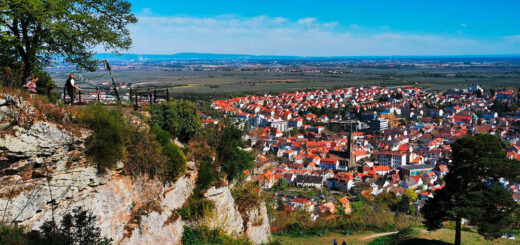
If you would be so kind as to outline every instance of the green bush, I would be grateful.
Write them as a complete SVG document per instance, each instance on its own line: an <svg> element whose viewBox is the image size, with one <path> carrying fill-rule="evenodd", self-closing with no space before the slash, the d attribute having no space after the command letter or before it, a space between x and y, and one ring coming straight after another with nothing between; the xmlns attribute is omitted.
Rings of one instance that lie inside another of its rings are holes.
<svg viewBox="0 0 520 245"><path fill-rule="evenodd" d="M57 94L52 91L57 87L56 85L49 73L39 68L36 68L34 72L33 76L38 78L37 85L36 89L38 94L44 95L48 97L49 101L54 102L58 101L60 97L59 95L57 96L55 95Z"/></svg>
<svg viewBox="0 0 520 245"><path fill-rule="evenodd" d="M167 158L168 159L166 163L165 170L165 175L166 181L174 182L175 181L184 174L187 168L187 160L183 152L179 146L170 142L169 144L163 146L163 151Z"/></svg>
<svg viewBox="0 0 520 245"><path fill-rule="evenodd" d="M183 220L187 220L194 221L198 220L204 217L213 211L215 207L215 205L213 201L205 199L201 199L196 196L191 196L188 200L182 207L176 210Z"/></svg>
<svg viewBox="0 0 520 245"><path fill-rule="evenodd" d="M146 132L135 129L129 132L130 140L126 147L127 155L124 168L124 173L126 174L135 176L145 174L152 178L157 177L162 177L168 159L163 153L163 149L159 142L156 140L154 135Z"/></svg>
<svg viewBox="0 0 520 245"><path fill-rule="evenodd" d="M243 237L234 238L226 234L220 229L211 229L206 226L201 226L193 228L185 226L181 240L182 244L197 245L215 244L218 245L248 245L252 244L247 238Z"/></svg>
<svg viewBox="0 0 520 245"><path fill-rule="evenodd" d="M59 226L52 220L44 222L39 231L35 230L25 233L23 229L15 225L13 226L9 226L0 223L0 244L12 245L17 244L89 244L106 245L110 244L111 240L105 237L102 237L100 228L96 226L96 217L90 212L80 207L73 209L72 214L65 214L62 219Z"/></svg>
<svg viewBox="0 0 520 245"><path fill-rule="evenodd" d="M156 138L162 146L162 151L166 158L163 174L165 181L172 182L176 181L180 177L186 172L187 166L187 160L185 155L181 148L177 145L172 142L171 137L168 132L162 129L155 124L150 130L154 135L155 133Z"/></svg>
<svg viewBox="0 0 520 245"><path fill-rule="evenodd" d="M59 227L52 221L45 222L40 228L41 231L40 236L37 240L36 244L100 244L98 245L106 244L106 245L110 244L111 240L105 237L102 237L100 228L96 226L96 217L90 212L79 207L74 209L72 214L68 214L64 215Z"/></svg>
<svg viewBox="0 0 520 245"><path fill-rule="evenodd" d="M248 211L255 207L259 206L262 199L259 193L260 187L255 183L251 181L247 181L243 182L237 183L235 187L231 191L231 193L239 210L241 214L245 214Z"/></svg>
<svg viewBox="0 0 520 245"><path fill-rule="evenodd" d="M198 191L208 189L215 179L216 173L215 175L214 167L210 159L205 159L200 163L198 175L196 185L197 183L197 187Z"/></svg>
<svg viewBox="0 0 520 245"><path fill-rule="evenodd" d="M199 117L197 108L193 104L188 101L182 100L176 100L172 102L156 104L152 105L150 109L152 124L157 124L163 129L168 131L172 136L177 138L182 142L187 143L201 128L201 121Z"/></svg>
<svg viewBox="0 0 520 245"><path fill-rule="evenodd" d="M22 228L17 226L8 226L4 224L0 223L0 244L24 244L25 238L25 234Z"/></svg>
<svg viewBox="0 0 520 245"><path fill-rule="evenodd" d="M79 112L79 119L93 131L91 136L87 139L86 146L87 147L86 154L91 160L97 163L98 170L102 172L106 169L113 169L117 161L124 159L126 154L126 145L129 139L128 134L128 129L120 109L115 109L109 110L105 107L99 104L91 105Z"/></svg>

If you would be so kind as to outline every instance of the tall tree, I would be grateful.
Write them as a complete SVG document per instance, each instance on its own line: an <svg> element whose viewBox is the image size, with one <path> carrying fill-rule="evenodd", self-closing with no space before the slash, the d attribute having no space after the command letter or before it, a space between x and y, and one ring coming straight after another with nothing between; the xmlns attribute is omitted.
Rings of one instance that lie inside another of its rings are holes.
<svg viewBox="0 0 520 245"><path fill-rule="evenodd" d="M132 42L127 28L128 24L136 23L137 19L131 12L131 4L124 0L0 0L0 49L2 53L1 63L10 63L23 62L23 72L24 78L29 77L36 67L49 64L59 58L88 70L95 70L99 62L95 58L92 50L96 47L102 47L106 50L115 51L119 49L128 49Z"/></svg>
<svg viewBox="0 0 520 245"><path fill-rule="evenodd" d="M243 171L251 168L254 158L250 153L242 149L245 145L245 143L242 138L243 133L239 130L233 127L225 127L222 131L216 151L217 155L217 159L220 164L222 171L227 174L227 179L230 181L242 175Z"/></svg>
<svg viewBox="0 0 520 245"><path fill-rule="evenodd" d="M466 136L458 140L452 145L453 153L452 163L448 165L450 173L445 176L446 184L444 188L435 192L433 198L428 200L421 211L425 219L425 224L429 230L434 230L440 228L443 222L449 220L454 220L456 224L455 244L461 244L461 222L463 218L468 220L470 225L477 227L477 231L487 239L495 239L502 235L505 229L512 224L513 212L519 207L512 197L512 193L501 186L500 179L518 182L520 174L520 164L516 161L507 158L505 150L506 144L497 137L489 134L479 134L472 136Z"/></svg>

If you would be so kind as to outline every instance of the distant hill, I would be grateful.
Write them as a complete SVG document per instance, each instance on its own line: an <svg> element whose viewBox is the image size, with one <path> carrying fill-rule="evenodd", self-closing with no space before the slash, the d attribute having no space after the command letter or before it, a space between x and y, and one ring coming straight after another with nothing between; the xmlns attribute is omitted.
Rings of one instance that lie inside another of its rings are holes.
<svg viewBox="0 0 520 245"><path fill-rule="evenodd" d="M252 60L310 60L314 61L325 60L331 60L335 61L340 60L362 60L366 59L375 60L433 60L468 61L479 61L484 60L488 61L513 60L518 60L520 55L471 55L449 56L321 56L287 56L265 55L231 54L196 53L159 54L122 54L120 55L108 53L100 53L95 55L95 58L100 59L106 59L110 61L140 61L144 62L149 61L151 62L175 60L196 61L229 61Z"/></svg>
<svg viewBox="0 0 520 245"><path fill-rule="evenodd" d="M96 54L96 58L100 59L117 60L122 61L139 60L144 61L148 60L152 61L165 60L261 60L289 60L307 58L309 57L289 56L263 56L240 54L222 54L200 53L180 53L168 55L142 54L123 54L119 55L106 53L102 53L100 54Z"/></svg>

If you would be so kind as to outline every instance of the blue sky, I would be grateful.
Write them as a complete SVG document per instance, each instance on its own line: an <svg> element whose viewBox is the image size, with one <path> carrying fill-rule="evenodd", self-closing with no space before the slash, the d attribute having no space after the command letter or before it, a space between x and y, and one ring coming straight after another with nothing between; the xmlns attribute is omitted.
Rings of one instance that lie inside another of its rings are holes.
<svg viewBox="0 0 520 245"><path fill-rule="evenodd" d="M139 19L139 23L130 27L134 43L128 53L155 54L168 54L182 52L226 53L235 54L325 56L392 55L469 55L492 54L520 54L520 1L515 0L471 1L459 0L455 1L441 0L434 1L420 0L348 0L338 1L302 0L298 1L282 0L275 1L267 0L258 1L216 0L130 0L133 5L133 11Z"/></svg>

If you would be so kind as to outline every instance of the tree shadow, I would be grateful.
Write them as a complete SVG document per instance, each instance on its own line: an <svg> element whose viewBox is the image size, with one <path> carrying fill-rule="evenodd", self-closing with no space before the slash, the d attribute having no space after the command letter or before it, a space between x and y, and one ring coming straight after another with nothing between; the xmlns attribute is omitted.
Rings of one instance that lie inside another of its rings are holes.
<svg viewBox="0 0 520 245"><path fill-rule="evenodd" d="M398 244L401 245L416 245L418 244L423 245L450 245L453 243L448 243L443 241L437 240L433 240L417 238L413 238L405 241L401 243Z"/></svg>

